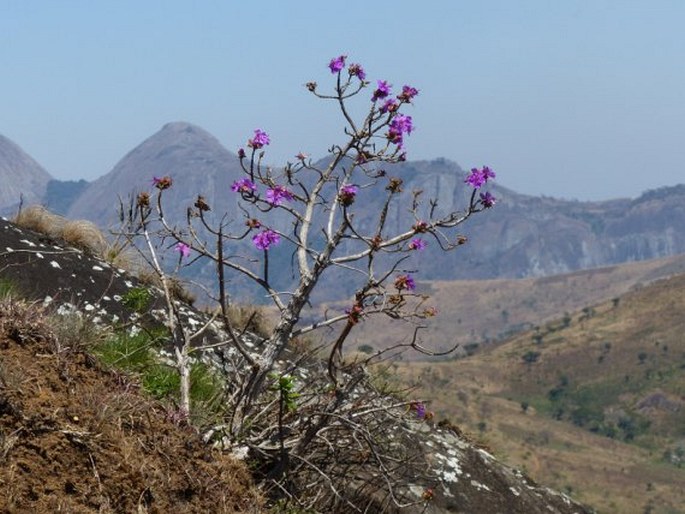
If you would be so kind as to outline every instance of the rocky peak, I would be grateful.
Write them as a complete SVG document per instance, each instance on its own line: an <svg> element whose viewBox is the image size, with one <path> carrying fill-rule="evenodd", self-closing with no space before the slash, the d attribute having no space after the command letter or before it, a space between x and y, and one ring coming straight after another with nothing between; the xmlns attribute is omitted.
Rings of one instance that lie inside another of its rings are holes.
<svg viewBox="0 0 685 514"><path fill-rule="evenodd" d="M44 195L48 183L52 178L45 169L13 142L0 134L0 212L8 212L23 199L24 204L39 203Z"/></svg>
<svg viewBox="0 0 685 514"><path fill-rule="evenodd" d="M151 181L153 177L171 176L175 185L165 193L171 214L183 220L187 206L192 205L199 194L204 195L214 212L230 210L228 190L233 179L239 174L237 158L222 146L216 138L201 128L186 122L173 122L166 125L131 151L108 173L90 184L70 208L68 216L74 218L85 218L96 222L101 226L110 226L116 217L117 197L125 199L132 194L152 188Z"/></svg>

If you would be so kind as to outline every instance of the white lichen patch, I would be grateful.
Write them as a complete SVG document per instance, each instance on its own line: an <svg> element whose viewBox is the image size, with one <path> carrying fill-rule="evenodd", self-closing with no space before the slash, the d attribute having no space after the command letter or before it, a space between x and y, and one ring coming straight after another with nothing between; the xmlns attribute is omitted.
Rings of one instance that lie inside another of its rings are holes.
<svg viewBox="0 0 685 514"><path fill-rule="evenodd" d="M515 488L514 487L510 487L511 492L516 496L520 496L520 492Z"/></svg>
<svg viewBox="0 0 685 514"><path fill-rule="evenodd" d="M56 311L58 315L68 315L75 314L79 316L82 314L74 305L67 302L68 303L61 304Z"/></svg>
<svg viewBox="0 0 685 514"><path fill-rule="evenodd" d="M37 252L35 253L36 257L37 257L41 259L44 259L44 257L41 252Z"/></svg>
<svg viewBox="0 0 685 514"><path fill-rule="evenodd" d="M479 482L475 480L471 480L471 485L477 489L481 490L490 491L492 490L486 485Z"/></svg>
<svg viewBox="0 0 685 514"><path fill-rule="evenodd" d="M103 268L100 266L94 265L93 267L92 265L92 270L97 271L103 271Z"/></svg>
<svg viewBox="0 0 685 514"><path fill-rule="evenodd" d="M89 312L95 310L95 307L93 305L89 304L85 304L84 309L84 310Z"/></svg>
<svg viewBox="0 0 685 514"><path fill-rule="evenodd" d="M30 247L36 247L37 245L31 241L26 239L21 239L20 242L25 244Z"/></svg>
<svg viewBox="0 0 685 514"><path fill-rule="evenodd" d="M50 264L53 268L60 269L62 269L61 268L60 264L56 261L55 262L54 260L50 262Z"/></svg>
<svg viewBox="0 0 685 514"><path fill-rule="evenodd" d="M452 471L443 471L442 475L443 481L448 482L454 483L458 482L458 478L457 473L456 473Z"/></svg>
<svg viewBox="0 0 685 514"><path fill-rule="evenodd" d="M9 247L6 247L5 250L9 253L15 252L13 251L15 250Z"/></svg>
<svg viewBox="0 0 685 514"><path fill-rule="evenodd" d="M52 297L48 295L48 296L45 297L43 301L43 305L46 306L50 305L52 303L53 299Z"/></svg>
<svg viewBox="0 0 685 514"><path fill-rule="evenodd" d="M132 282L128 280L125 280L124 283L128 288L132 288L134 287Z"/></svg>

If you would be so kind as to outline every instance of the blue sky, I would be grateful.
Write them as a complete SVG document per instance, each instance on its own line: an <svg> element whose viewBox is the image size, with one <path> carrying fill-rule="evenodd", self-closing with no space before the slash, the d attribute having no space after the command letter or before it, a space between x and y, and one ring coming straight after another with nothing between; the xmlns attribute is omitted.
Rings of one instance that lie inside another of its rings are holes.
<svg viewBox="0 0 685 514"><path fill-rule="evenodd" d="M497 171L499 182L518 191L566 198L601 199L638 195L642 190L685 182L685 2L680 0L566 0L392 1L260 1L0 0L0 132L20 145L58 179L93 179L109 171L121 157L167 122L185 120L204 127L234 152L258 126L269 132L273 140L267 159L276 165L300 151L321 157L332 143L340 142L342 123L332 106L315 100L302 85L314 79L323 87L332 83L326 66L331 57L343 53L364 65L371 79L387 79L397 87L407 83L422 91L410 113L417 128L408 141L409 159L450 158L466 168L488 164Z"/></svg>

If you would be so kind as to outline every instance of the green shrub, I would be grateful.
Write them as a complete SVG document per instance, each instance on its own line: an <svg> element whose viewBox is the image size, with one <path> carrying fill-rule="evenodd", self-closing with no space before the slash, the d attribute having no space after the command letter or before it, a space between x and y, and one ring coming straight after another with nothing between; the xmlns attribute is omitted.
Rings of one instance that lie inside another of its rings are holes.
<svg viewBox="0 0 685 514"><path fill-rule="evenodd" d="M152 295L148 289L144 287L131 288L126 294L123 295L122 300L123 305L134 311L142 314L148 310L152 302Z"/></svg>

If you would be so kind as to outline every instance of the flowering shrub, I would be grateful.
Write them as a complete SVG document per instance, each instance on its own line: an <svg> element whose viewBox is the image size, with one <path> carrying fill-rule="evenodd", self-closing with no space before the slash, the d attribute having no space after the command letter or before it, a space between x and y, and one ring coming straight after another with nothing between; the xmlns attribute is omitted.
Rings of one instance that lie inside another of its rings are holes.
<svg viewBox="0 0 685 514"><path fill-rule="evenodd" d="M328 158L317 164L301 151L280 169L262 164L272 137L259 127L237 153L243 175L230 185L245 221L239 224L224 216L214 225L209 218L212 209L201 195L188 210L186 226L176 226L164 217L163 194L173 184L170 177L154 178L155 202L147 192L139 193L130 224L132 233L143 234L151 256L149 261L166 285L166 274L155 253L151 227L156 226L160 240L174 240L180 263L187 259L211 261L217 271L218 315L230 337L223 344L228 346L236 376L228 394L226 437L235 444L247 444L262 457L276 459L269 476L279 495L296 482L292 475L285 481L287 466L296 466L323 487L332 487L332 479L310 465L316 448L318 458L331 454L344 438L380 445L384 435L383 423L395 417L388 410L365 418L367 427L356 421L361 402L352 407L346 399L362 380L364 365L391 352L409 348L430 355L440 355L423 346L418 333L424 320L439 314L422 293L415 277L420 271L404 267L411 253L433 250L452 251L468 241L455 230L472 215L495 205L496 198L484 188L496 175L489 167L473 168L463 181L471 188L463 210L437 214L437 200L422 197L421 192L405 191L403 179L392 175L393 165L405 161L407 140L416 129L412 116L406 113L419 96L419 89L405 84L397 95L387 80L377 80L369 96L366 70L358 63L347 65L346 54L332 58L327 67L336 79L331 92L322 92L316 82L307 82L306 89L318 99L336 103L345 124L345 141L331 147ZM254 281L279 312L278 321L267 339L257 347L246 345L229 320L226 271ZM286 370L275 370L291 340L320 328L341 329L327 347L329 385L315 393L298 391L297 363ZM371 354L362 362L344 363L343 345L354 327L377 314L412 323L414 334L412 340ZM348 308L304 323L301 315L323 275L334 274L353 290ZM190 355L199 349L190 343L204 331L180 325L177 307L168 295L170 331L179 338L177 358L182 387L182 407L188 413ZM286 291L274 286L272 271L277 245L291 252L293 286ZM356 120L346 105L355 99L366 105L366 114ZM432 415L422 402L411 402L416 417L427 421ZM398 205L412 219L389 222L390 212ZM326 426L343 435L327 438L325 444L314 441ZM281 402L277 419L269 418L272 402ZM268 449L273 439L279 441L276 457ZM291 420L309 409L318 414ZM391 485L388 498L400 505ZM372 220L362 207L373 206ZM277 432L270 431L268 419L278 427ZM369 460L361 452L359 466ZM382 475L390 472L377 462ZM241 241L252 242L248 251Z"/></svg>

